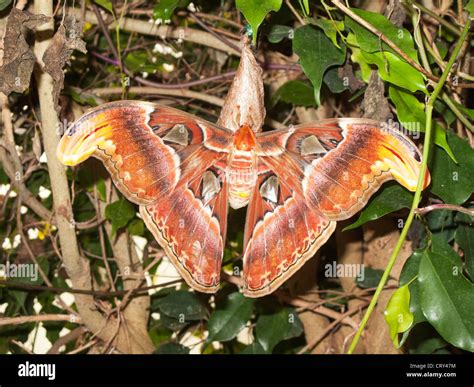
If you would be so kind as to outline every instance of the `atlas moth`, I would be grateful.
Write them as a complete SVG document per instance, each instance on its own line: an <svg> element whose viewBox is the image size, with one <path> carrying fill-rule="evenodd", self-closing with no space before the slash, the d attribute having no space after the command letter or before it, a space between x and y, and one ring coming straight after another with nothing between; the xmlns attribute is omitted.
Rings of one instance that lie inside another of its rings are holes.
<svg viewBox="0 0 474 387"><path fill-rule="evenodd" d="M416 188L421 162L420 152L410 139L394 128L369 119L353 118L339 118L301 124L287 129L261 132L265 115L262 73L247 39L243 39L241 61L216 124L167 106L141 101L116 101L91 109L76 121L63 136L57 148L57 156L64 165L74 166L92 156L102 161L116 186L126 198L140 207L140 213L146 225L189 286L200 292L213 293L218 290L226 236L228 205L235 209L248 206L244 234L242 292L249 297L260 297L275 291L310 259L334 232L337 221L347 219L363 208L382 183L394 179L412 192ZM424 188L430 183L428 171L424 179Z"/></svg>

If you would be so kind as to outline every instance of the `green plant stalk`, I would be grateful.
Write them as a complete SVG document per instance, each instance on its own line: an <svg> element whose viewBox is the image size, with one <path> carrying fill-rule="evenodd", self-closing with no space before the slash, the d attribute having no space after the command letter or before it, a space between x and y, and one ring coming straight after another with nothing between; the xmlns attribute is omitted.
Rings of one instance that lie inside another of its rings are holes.
<svg viewBox="0 0 474 387"><path fill-rule="evenodd" d="M426 127L422 160L417 186L412 204L411 209L396 245L391 255L390 259L371 301L356 333L352 341L347 353L352 354L358 343L362 333L377 303L383 288L387 281L406 237L415 215L415 211L418 207L420 201L423 183L427 168L427 162L431 143L432 121L432 116L434 104L444 85L452 67L459 53L463 43L467 36L470 26L470 22L468 19L462 31L459 39L445 69L442 74L439 81L431 95L426 105L425 111L426 119Z"/></svg>
<svg viewBox="0 0 474 387"><path fill-rule="evenodd" d="M406 4L417 7L418 8L423 12L427 14L436 20L445 27L458 36L460 36L460 30L439 15L429 9L418 3L410 1L406 1Z"/></svg>
<svg viewBox="0 0 474 387"><path fill-rule="evenodd" d="M448 106L462 123L472 132L474 132L474 124L470 122L468 118L462 113L454 103L447 93L444 92L441 96L442 99Z"/></svg>

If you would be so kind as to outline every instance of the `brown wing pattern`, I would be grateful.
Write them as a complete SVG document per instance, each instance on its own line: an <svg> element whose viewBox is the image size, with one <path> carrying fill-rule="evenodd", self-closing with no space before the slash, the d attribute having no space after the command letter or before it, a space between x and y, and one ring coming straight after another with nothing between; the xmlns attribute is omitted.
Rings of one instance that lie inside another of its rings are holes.
<svg viewBox="0 0 474 387"><path fill-rule="evenodd" d="M66 165L75 165L92 156L102 160L119 190L131 201L142 206L140 212L146 224L190 286L204 292L215 292L218 287L226 228L227 206L227 191L223 171L214 166L224 158L232 145L233 136L231 132L172 108L139 101L121 101L107 104L88 112L77 121L62 138L57 151L59 159Z"/></svg>
<svg viewBox="0 0 474 387"><path fill-rule="evenodd" d="M227 190L225 182L220 176L220 172L214 169L206 171L202 177L193 181L190 187L183 187L176 190L166 199L152 205L140 208L140 212L148 228L166 252L168 256L188 284L195 289L204 292L214 292L218 290L222 258L225 241L227 214Z"/></svg>
<svg viewBox="0 0 474 387"><path fill-rule="evenodd" d="M349 218L366 205L371 196L377 191L382 183L388 180L395 179L409 190L415 190L420 169L421 155L416 146L406 137L399 132L389 127L381 127L376 121L361 119L334 119L298 126L288 131L271 132L262 134L259 138L260 152L262 161L278 173L281 180L295 179L296 188L302 191L310 207L316 209L332 220L340 220ZM429 184L430 178L428 173L425 178L425 187Z"/></svg>
<svg viewBox="0 0 474 387"><path fill-rule="evenodd" d="M332 221L317 211L309 208L304 197L294 192L271 171L260 175L249 204L247 215L245 239L245 251L243 260L244 294L250 297L258 297L271 293L296 272L327 240L334 231L336 223Z"/></svg>
<svg viewBox="0 0 474 387"><path fill-rule="evenodd" d="M62 138L57 150L58 157L65 165L75 165L92 156L102 160L120 191L131 201L140 205L148 205L172 192L180 182L186 182L191 175L198 176L221 159L225 157L232 142L232 133L207 122L175 109L145 102L135 101L120 101L106 104L91 110L74 123Z"/></svg>

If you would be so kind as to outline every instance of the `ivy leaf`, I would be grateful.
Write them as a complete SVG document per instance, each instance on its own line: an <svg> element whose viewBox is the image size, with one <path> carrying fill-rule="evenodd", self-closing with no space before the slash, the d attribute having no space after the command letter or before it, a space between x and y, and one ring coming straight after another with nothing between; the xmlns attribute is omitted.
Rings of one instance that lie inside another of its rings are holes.
<svg viewBox="0 0 474 387"><path fill-rule="evenodd" d="M470 217L468 214L458 213L455 218L458 225L455 235L455 240L464 253L465 261L465 268L471 279L474 280L474 217Z"/></svg>
<svg viewBox="0 0 474 387"><path fill-rule="evenodd" d="M208 312L206 308L197 296L193 293L184 290L182 291L176 291L171 293L158 301L158 306L161 312L182 322L185 321L189 321L206 320L208 317Z"/></svg>
<svg viewBox="0 0 474 387"><path fill-rule="evenodd" d="M376 65L380 76L383 80L404 88L412 92L421 91L425 92L426 90L423 76L414 68L398 56L389 52L378 52L370 53L362 50L361 53L367 63Z"/></svg>
<svg viewBox="0 0 474 387"><path fill-rule="evenodd" d="M307 107L311 106L315 106L314 92L312 87L306 83L302 81L298 80L291 80L282 85L275 93L272 98L270 105L275 106L281 99L281 101L299 106L303 106Z"/></svg>
<svg viewBox="0 0 474 387"><path fill-rule="evenodd" d="M257 36L258 29L261 24L268 13L272 11L278 11L282 4L282 0L236 0L236 4L237 8L242 12L245 18L248 22L252 28L253 36L253 42L255 45Z"/></svg>
<svg viewBox="0 0 474 387"><path fill-rule="evenodd" d="M346 25L353 31L357 45L362 50L361 54L366 62L377 66L380 77L384 80L414 92L418 90L426 92L423 76L403 59L392 49L378 37L374 34L349 17L345 17ZM403 28L396 26L382 15L357 9L353 9L354 12L374 26L397 45L403 52L413 60L418 63L417 52L414 47L414 41L409 31ZM352 36L351 41L355 40Z"/></svg>
<svg viewBox="0 0 474 387"><path fill-rule="evenodd" d="M291 308L284 308L273 314L264 314L260 316L256 324L256 338L266 352L271 353L276 345L280 342L295 337L297 337L303 333L303 326L295 310Z"/></svg>
<svg viewBox="0 0 474 387"><path fill-rule="evenodd" d="M474 285L463 276L460 268L449 259L437 253L426 250L421 259L418 279L422 309L426 318L446 341L459 348L469 351L474 352L474 304L472 300L474 292Z"/></svg>
<svg viewBox="0 0 474 387"><path fill-rule="evenodd" d="M447 203L461 205L469 198L474 190L474 151L470 146L467 141L448 131L447 139L449 145L458 161L456 165L446 153L436 148L433 149L433 155L432 164L430 168L432 179L432 183L430 191Z"/></svg>
<svg viewBox="0 0 474 387"><path fill-rule="evenodd" d="M153 9L153 19L170 20L176 8L184 8L189 4L189 0L159 0Z"/></svg>
<svg viewBox="0 0 474 387"><path fill-rule="evenodd" d="M343 231L354 229L370 221L380 218L389 213L405 208L410 208L412 203L412 194L404 188L397 184L395 185L391 185L384 188L374 197L362 211L357 221L344 228Z"/></svg>
<svg viewBox="0 0 474 387"><path fill-rule="evenodd" d="M351 57L352 62L359 64L360 70L355 72L365 83L369 82L372 70L371 66L365 59L362 54L362 50L359 47L356 37L352 32L347 35L346 42L350 48L352 52Z"/></svg>
<svg viewBox="0 0 474 387"><path fill-rule="evenodd" d="M207 341L228 341L233 339L245 326L252 316L253 310L253 299L247 298L237 291L227 296L227 298L223 308L214 310L210 317L208 324L209 336Z"/></svg>
<svg viewBox="0 0 474 387"><path fill-rule="evenodd" d="M418 63L417 52L415 48L413 39L409 31L404 28L395 25L384 16L380 14L353 8L351 10L369 23L374 26L393 42L406 54L412 59ZM398 56L398 54L377 36L355 21L347 15L345 19L346 24L355 34L362 50L369 53L382 52L388 52Z"/></svg>
<svg viewBox="0 0 474 387"><path fill-rule="evenodd" d="M134 218L136 213L135 207L131 203L124 199L120 199L108 205L105 210L105 215L107 219L111 221L112 225L112 233L114 234L118 229L126 226L130 220Z"/></svg>
<svg viewBox="0 0 474 387"><path fill-rule="evenodd" d="M399 343L398 334L409 330L413 323L414 317L410 310L410 290L407 284L394 291L387 305L384 315L384 317L389 327L391 339L395 346L399 349Z"/></svg>
<svg viewBox="0 0 474 387"><path fill-rule="evenodd" d="M426 124L426 116L424 110L425 106L412 94L394 87L389 87L389 97L394 104L397 110L397 116L404 128L413 132L425 132ZM434 122L434 142L448 153L452 160L456 162L456 159L446 139L446 131L438 124Z"/></svg>
<svg viewBox="0 0 474 387"><path fill-rule="evenodd" d="M293 28L288 26L282 25L273 25L268 36L268 39L270 43L278 43L284 39L287 38L291 39L293 38L294 30Z"/></svg>
<svg viewBox="0 0 474 387"><path fill-rule="evenodd" d="M293 50L300 58L300 64L307 77L311 80L314 88L314 94L317 105L321 105L320 96L320 90L324 74L328 68L337 65L342 65L345 60L345 45L342 50L334 46L329 38L328 39L322 31L316 29L309 25L305 25L296 29L293 44Z"/></svg>
<svg viewBox="0 0 474 387"><path fill-rule="evenodd" d="M333 67L328 70L325 74L323 80L324 82L329 88L332 93L340 93L348 88L348 86L344 85L344 84L343 80L339 77L338 71L341 67Z"/></svg>
<svg viewBox="0 0 474 387"><path fill-rule="evenodd" d="M339 43L338 45L337 39L338 31L344 31L344 23L341 21L334 21L320 18L315 20L311 20L311 24L312 24L322 29L327 37L331 40L334 46L340 48Z"/></svg>

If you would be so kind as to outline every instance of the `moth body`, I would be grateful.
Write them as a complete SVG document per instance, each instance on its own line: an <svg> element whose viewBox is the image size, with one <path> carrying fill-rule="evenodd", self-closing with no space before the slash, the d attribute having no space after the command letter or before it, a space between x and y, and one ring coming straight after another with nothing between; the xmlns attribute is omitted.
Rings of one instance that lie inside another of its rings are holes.
<svg viewBox="0 0 474 387"><path fill-rule="evenodd" d="M234 141L234 145L232 150L229 154L226 171L226 175L228 186L229 203L232 208L237 209L247 205L257 180L257 167L256 169L257 159L254 150L256 143L255 135L249 126L244 126L235 132Z"/></svg>

